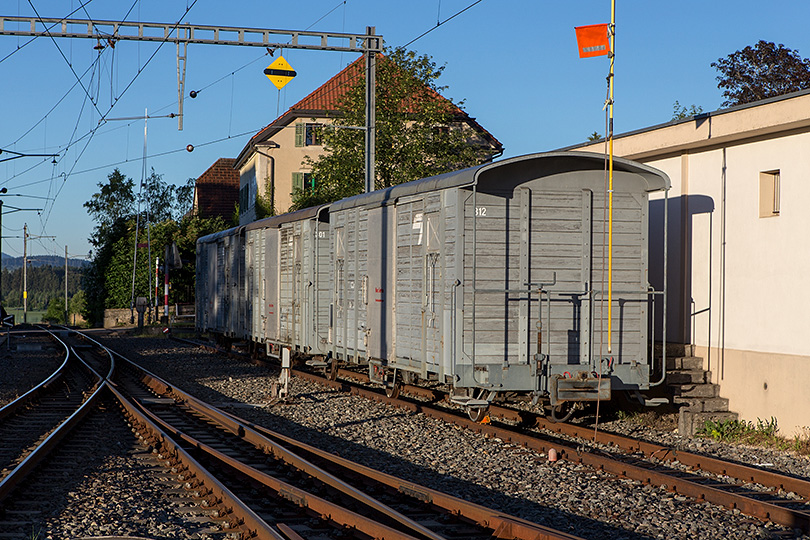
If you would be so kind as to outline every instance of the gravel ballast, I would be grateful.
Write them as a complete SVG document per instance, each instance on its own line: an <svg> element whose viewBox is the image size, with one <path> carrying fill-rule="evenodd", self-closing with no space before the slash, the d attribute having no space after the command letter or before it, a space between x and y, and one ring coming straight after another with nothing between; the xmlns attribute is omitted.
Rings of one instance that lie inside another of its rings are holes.
<svg viewBox="0 0 810 540"><path fill-rule="evenodd" d="M759 538L810 538L780 526L759 521L708 503L699 503L666 490L616 478L581 465L561 461L550 463L545 455L449 425L417 413L407 412L295 378L291 381L289 404L273 404L270 387L278 374L270 370L161 338L106 338L105 343L187 391L251 421L313 445L398 476L545 525L587 538L621 538L635 540L654 538L713 538L736 539ZM612 422L604 427L617 431L633 431L635 435L676 447L756 464L771 463L777 468L810 478L810 459L788 453L682 438L674 434L650 430L631 423Z"/></svg>

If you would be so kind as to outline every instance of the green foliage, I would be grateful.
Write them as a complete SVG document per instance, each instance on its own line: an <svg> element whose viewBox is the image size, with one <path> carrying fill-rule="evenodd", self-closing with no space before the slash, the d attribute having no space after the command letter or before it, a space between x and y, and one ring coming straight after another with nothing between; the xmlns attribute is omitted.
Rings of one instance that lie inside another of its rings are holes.
<svg viewBox="0 0 810 540"><path fill-rule="evenodd" d="M136 200L134 192L134 181L127 177L117 168L107 176L107 183L99 183L99 192L94 194L89 201L84 203L84 207L88 209L90 216L98 223L90 240L91 244L98 247L105 243L108 239L107 234L117 221L127 218L134 213Z"/></svg>
<svg viewBox="0 0 810 540"><path fill-rule="evenodd" d="M234 227L239 225L240 221L240 207L238 203L236 203L234 207L234 210L231 216L230 221L230 226Z"/></svg>
<svg viewBox="0 0 810 540"><path fill-rule="evenodd" d="M184 268L171 270L170 303L194 302L196 239L201 236L225 229L226 225L221 218L204 219L194 214L184 214L184 202L190 182L180 188L164 183L162 177L153 171L148 180L152 215L163 219L159 222L146 223L145 219L141 219L138 234L138 244L148 246L136 247L135 241L137 222L135 214L120 216L110 222L103 235L99 235L93 260L85 275L83 283L85 295L76 302L84 304L83 315L90 323L97 324L103 321L104 308L130 308L133 300L133 267L134 271L134 295L155 298L155 257L160 259L162 265L157 278L159 298L163 297L163 265L165 246L176 242ZM122 191L127 191L127 186L119 181L117 185ZM86 205L96 199L96 195Z"/></svg>
<svg viewBox="0 0 810 540"><path fill-rule="evenodd" d="M703 427L698 431L697 435L725 442L747 444L775 448L781 450L791 450L804 454L810 454L810 431L806 427L803 432L794 436L791 441L778 435L779 430L776 418L772 417L766 421L758 418L756 423L738 420L706 421Z"/></svg>
<svg viewBox="0 0 810 540"><path fill-rule="evenodd" d="M65 323L65 303L63 298L59 297L54 298L52 298L45 313L42 317L43 321L55 323Z"/></svg>
<svg viewBox="0 0 810 540"><path fill-rule="evenodd" d="M27 275L28 305L29 310L43 310L47 308L51 299L55 297L64 297L65 284L64 277L64 267L46 265L44 266L29 267ZM2 289L3 305L8 308L19 307L23 306L24 277L22 268L18 268L12 271L2 269ZM74 295L80 290L83 272L74 267L68 270L68 295Z"/></svg>
<svg viewBox="0 0 810 540"><path fill-rule="evenodd" d="M386 55L377 62L376 85L376 167L375 189L381 188L479 164L490 158L491 148L470 139L472 132L456 122L462 114L458 105L439 97L439 92L446 89L436 84L443 70L428 55L418 56L415 52L399 47L386 50ZM364 189L365 144L363 131L355 128L365 125L365 84L362 70L359 64L353 87L344 95L331 125L324 126L321 135L326 152L316 160L307 157L303 165L310 167L315 183L312 189L294 189L292 209L299 209L361 193Z"/></svg>
<svg viewBox="0 0 810 540"><path fill-rule="evenodd" d="M85 292L82 290L78 290L74 295L70 296L68 304L69 310L69 314L80 314L84 311L86 302L85 297Z"/></svg>
<svg viewBox="0 0 810 540"><path fill-rule="evenodd" d="M602 135L596 131L595 131L590 135L588 137L588 141L593 142L595 142L603 139Z"/></svg>
<svg viewBox="0 0 810 540"><path fill-rule="evenodd" d="M700 114L704 111L701 106L697 106L693 104L688 107L684 106L681 106L678 100L676 100L673 105L673 114L671 120L679 120L692 117Z"/></svg>
<svg viewBox="0 0 810 540"><path fill-rule="evenodd" d="M175 193L176 197L175 214L175 219L180 219L188 214L192 210L194 199L194 191L196 183L196 178L188 178L185 185L177 186Z"/></svg>
<svg viewBox="0 0 810 540"><path fill-rule="evenodd" d="M274 189L268 177L265 181L265 192L264 196L257 193L255 204L256 220L262 219L266 217L276 216L276 212L274 202Z"/></svg>
<svg viewBox="0 0 810 540"><path fill-rule="evenodd" d="M781 44L761 40L752 47L748 46L712 63L711 67L716 68L720 74L717 78L719 87L723 92L724 102L721 106L725 107L749 103L810 88L810 59L802 59L799 53Z"/></svg>

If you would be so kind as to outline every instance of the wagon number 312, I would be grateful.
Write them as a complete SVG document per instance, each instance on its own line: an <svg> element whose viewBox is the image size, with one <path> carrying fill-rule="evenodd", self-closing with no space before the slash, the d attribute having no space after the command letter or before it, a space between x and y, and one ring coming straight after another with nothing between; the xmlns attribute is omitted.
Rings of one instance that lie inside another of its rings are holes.
<svg viewBox="0 0 810 540"><path fill-rule="evenodd" d="M487 207L476 207L475 210L475 216L478 217L483 217L487 216Z"/></svg>

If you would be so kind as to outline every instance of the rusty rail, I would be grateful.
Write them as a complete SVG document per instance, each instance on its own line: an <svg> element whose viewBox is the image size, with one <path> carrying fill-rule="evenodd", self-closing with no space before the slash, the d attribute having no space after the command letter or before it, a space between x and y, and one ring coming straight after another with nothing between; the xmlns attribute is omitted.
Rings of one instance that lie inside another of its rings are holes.
<svg viewBox="0 0 810 540"><path fill-rule="evenodd" d="M295 370L295 375L336 389L439 419L480 433L542 452L555 449L562 458L572 462L585 464L620 477L629 478L646 484L665 485L672 491L702 501L706 501L732 509L737 509L746 514L764 520L770 520L785 526L810 531L810 512L781 507L779 504L795 504L803 501L782 500L778 503L763 501L678 477L679 471L665 472L624 462L609 456L587 452L580 448L558 441L546 441L532 435L503 426L476 423L450 411L398 398L389 398L374 390L327 379L305 371ZM694 466L705 464L704 470L732 476L732 471L743 471L741 481L753 476L759 481L767 481L773 483L769 487L803 493L807 493L807 481L724 461L630 439L624 446L642 451L648 455L660 453L672 460L677 459L682 463ZM415 392L430 399L438 400L438 391L410 386L403 386L403 392ZM509 414L511 420L524 420L523 416L511 409L497 408L491 414ZM573 432L572 425L548 423L550 429L558 429L557 433ZM599 433L600 442L615 441L620 444L618 435ZM350 373L352 378L361 379L356 373ZM341 369L339 375L350 375Z"/></svg>
<svg viewBox="0 0 810 540"><path fill-rule="evenodd" d="M98 380L94 385L92 394L69 416L63 421L0 482L0 502L9 496L28 476L71 432L83 419L95 409L106 386L106 382L95 371L91 370L97 375ZM14 410L22 406L19 400L26 396L36 396L41 394L63 374L71 354L68 352L62 365L58 370L45 381L8 406L14 406ZM48 331L52 338L63 345L68 350L67 344Z"/></svg>
<svg viewBox="0 0 810 540"><path fill-rule="evenodd" d="M390 398L375 390L332 380L303 370L293 370L293 375L342 391L436 418L480 433L542 452L555 449L562 458L572 462L585 464L602 471L648 484L665 485L670 491L740 511L750 516L810 532L810 512L783 508L778 504L796 504L804 501L784 500L769 502L722 490L712 485L699 484L678 476L681 472L673 470L669 473L628 463L605 455L590 453L578 447L558 441L551 442L505 426L476 423L448 410L395 397ZM654 456L664 461L674 461L715 474L733 476L740 480L756 482L769 487L802 494L806 499L810 493L809 481L740 464L678 450L601 431L597 437L597 442L615 445L629 452L641 452L648 457ZM593 431L568 424L548 422L538 415L503 407L492 406L490 414L512 421L525 423L533 418L537 426L557 433L590 440L585 431ZM402 391L436 402L446 398L446 392L403 384ZM340 369L337 376L368 383L368 376L353 371ZM226 352L233 357L245 360L244 356L231 352ZM205 346L223 353L217 348L190 342L197 346ZM734 486L716 482L717 486Z"/></svg>
<svg viewBox="0 0 810 540"><path fill-rule="evenodd" d="M193 473L197 480L219 500L223 506L230 508L233 513L236 523L231 524L237 526L241 523L249 534L254 534L261 540L286 540L249 508L225 486L205 469L202 465L177 444L137 406L124 397L115 387L107 386L121 405L127 415L146 430L154 441L154 446L164 453L169 453Z"/></svg>
<svg viewBox="0 0 810 540"><path fill-rule="evenodd" d="M410 494L421 500L426 501L445 510L465 517L485 528L493 529L495 538L550 540L573 540L577 537L481 506L427 487L412 483L306 444L266 428L253 424L234 415L227 413L233 418L257 431L266 437L335 464L399 491Z"/></svg>

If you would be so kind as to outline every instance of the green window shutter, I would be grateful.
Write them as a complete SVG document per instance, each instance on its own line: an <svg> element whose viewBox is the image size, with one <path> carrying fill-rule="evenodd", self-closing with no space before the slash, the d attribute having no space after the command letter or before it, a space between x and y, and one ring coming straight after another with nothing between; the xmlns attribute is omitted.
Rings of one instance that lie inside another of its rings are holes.
<svg viewBox="0 0 810 540"><path fill-rule="evenodd" d="M299 124L295 124L295 147L305 147L305 124L301 123L297 123Z"/></svg>
<svg viewBox="0 0 810 540"><path fill-rule="evenodd" d="M298 190L304 190L304 173L298 172L292 172L292 187L293 191Z"/></svg>
<svg viewBox="0 0 810 540"><path fill-rule="evenodd" d="M303 180L304 188L305 190L310 191L314 190L315 184L314 178L313 177L311 173L303 173L304 177Z"/></svg>

